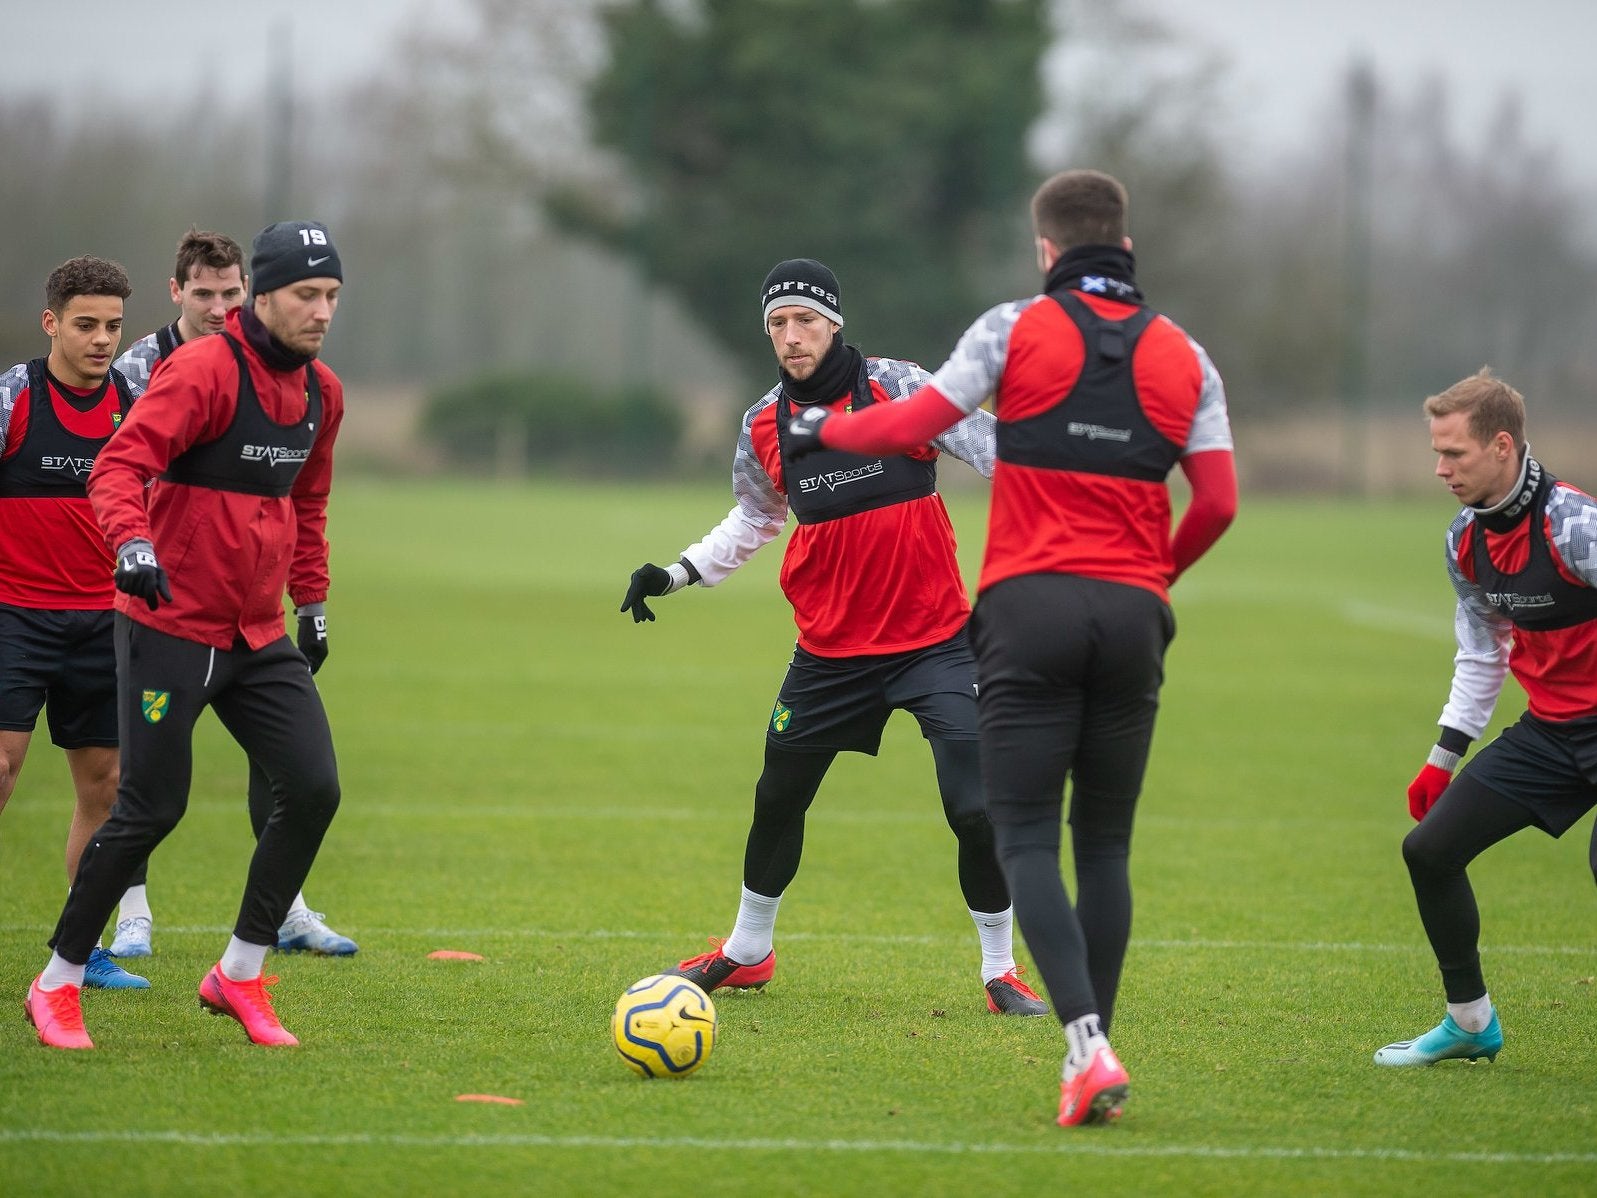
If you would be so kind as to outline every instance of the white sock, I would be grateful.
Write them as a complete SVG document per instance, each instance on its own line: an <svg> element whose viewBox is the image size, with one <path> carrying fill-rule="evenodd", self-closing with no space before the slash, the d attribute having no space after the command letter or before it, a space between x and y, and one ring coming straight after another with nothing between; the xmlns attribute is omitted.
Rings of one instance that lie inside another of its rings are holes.
<svg viewBox="0 0 1597 1198"><path fill-rule="evenodd" d="M120 901L118 915L119 921L140 917L154 921L147 899L147 888L144 884L128 887Z"/></svg>
<svg viewBox="0 0 1597 1198"><path fill-rule="evenodd" d="M982 952L981 975L984 984L1017 969L1013 954L1013 911L1011 907L996 913L984 913L968 909L977 929Z"/></svg>
<svg viewBox="0 0 1597 1198"><path fill-rule="evenodd" d="M1098 1015L1092 1012L1066 1024L1065 1029L1068 1049L1063 1068L1063 1080L1069 1081L1077 1074L1086 1069L1099 1049L1109 1047L1107 1039L1101 1029Z"/></svg>
<svg viewBox="0 0 1597 1198"><path fill-rule="evenodd" d="M251 944L233 936L230 940L220 962L221 973L230 980L240 982L250 980L261 976L269 946Z"/></svg>
<svg viewBox="0 0 1597 1198"><path fill-rule="evenodd" d="M1466 1032L1477 1034L1484 1031L1491 1021L1493 1010L1489 993L1474 1001L1466 1003L1447 1003L1447 1010L1457 1024Z"/></svg>
<svg viewBox="0 0 1597 1198"><path fill-rule="evenodd" d="M40 991L53 991L64 985L82 986L86 967L82 965L75 965L63 960L57 953L52 953L50 960L37 981Z"/></svg>
<svg viewBox="0 0 1597 1198"><path fill-rule="evenodd" d="M296 913L309 910L309 908L302 891L296 894L296 895L286 916L285 921Z"/></svg>
<svg viewBox="0 0 1597 1198"><path fill-rule="evenodd" d="M733 930L721 947L723 954L739 964L752 965L763 961L773 950L774 926L782 896L771 897L758 894L745 887L741 889L739 909Z"/></svg>

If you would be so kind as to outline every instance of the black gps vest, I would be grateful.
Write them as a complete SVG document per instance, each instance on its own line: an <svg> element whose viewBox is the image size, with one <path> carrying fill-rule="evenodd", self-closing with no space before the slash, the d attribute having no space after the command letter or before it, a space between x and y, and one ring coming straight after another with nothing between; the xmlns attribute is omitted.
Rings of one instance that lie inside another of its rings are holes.
<svg viewBox="0 0 1597 1198"><path fill-rule="evenodd" d="M1528 500L1521 498L1528 527L1529 552L1524 568L1512 574L1504 573L1491 562L1486 543L1486 527L1478 515L1471 548L1471 563L1476 584L1481 587L1489 604L1517 627L1529 631L1551 631L1597 620L1597 589L1571 582L1559 572L1546 538L1546 502L1558 480L1532 459L1531 468L1540 476Z"/></svg>
<svg viewBox="0 0 1597 1198"><path fill-rule="evenodd" d="M1138 400L1131 365L1136 343L1157 314L1145 307L1124 321L1106 321L1068 290L1049 294L1081 332L1084 354L1081 371L1071 390L1046 411L1017 421L1006 420L1000 411L996 437L997 458L1010 464L1118 477L1162 483L1180 459L1183 448L1162 435L1149 422Z"/></svg>
<svg viewBox="0 0 1597 1198"><path fill-rule="evenodd" d="M307 410L297 424L279 425L268 417L261 406L240 343L229 333L214 334L225 339L237 363L239 383L235 414L226 431L216 440L194 445L171 462L162 477L165 481L262 496L287 496L313 445L322 412L321 392L314 364L305 366Z"/></svg>
<svg viewBox="0 0 1597 1198"><path fill-rule="evenodd" d="M169 357L182 342L177 336L177 326L175 322L157 330L155 334L158 355L156 359L157 363Z"/></svg>
<svg viewBox="0 0 1597 1198"><path fill-rule="evenodd" d="M110 438L83 437L67 430L55 415L45 357L28 362L29 419L23 441L15 453L0 463L0 498L52 497L73 498L86 497L86 482L96 456ZM58 391L63 400L82 413L91 412L104 402L108 387L116 388L119 410L113 417L113 427L118 426L134 401L125 377L113 367L95 393L82 398L63 388Z"/></svg>
<svg viewBox="0 0 1597 1198"><path fill-rule="evenodd" d="M795 463L790 454L786 429L793 409L784 390L777 398L776 425L779 452L790 510L801 525L819 523L932 495L936 489L936 460L918 460L902 455L875 458L824 448L803 456ZM867 364L862 360L851 396L850 410L862 410L875 402L869 383Z"/></svg>

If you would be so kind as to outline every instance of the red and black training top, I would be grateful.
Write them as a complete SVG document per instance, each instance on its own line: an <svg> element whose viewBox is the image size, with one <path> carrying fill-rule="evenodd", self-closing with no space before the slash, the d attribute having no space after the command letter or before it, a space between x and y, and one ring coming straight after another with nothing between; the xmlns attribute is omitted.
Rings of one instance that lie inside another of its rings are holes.
<svg viewBox="0 0 1597 1198"><path fill-rule="evenodd" d="M96 523L85 485L94 463L133 402L126 380L114 368L96 388L71 388L50 375L45 357L12 368L0 377L0 580L0 603L37 610L82 611L109 610L113 603L112 556Z"/></svg>
<svg viewBox="0 0 1597 1198"><path fill-rule="evenodd" d="M1132 280L1130 254L1110 247L1086 247L1061 259L1050 274L1048 293L992 308L967 330L950 358L921 392L889 411L870 411L823 425L823 443L842 450L886 452L934 433L991 398L999 429L987 549L978 589L1024 574L1065 573L1136 586L1168 599L1168 585L1212 544L1235 515L1236 487L1223 384L1204 350L1168 318L1148 310ZM1193 500L1173 537L1167 474L1179 462L1193 486Z"/></svg>

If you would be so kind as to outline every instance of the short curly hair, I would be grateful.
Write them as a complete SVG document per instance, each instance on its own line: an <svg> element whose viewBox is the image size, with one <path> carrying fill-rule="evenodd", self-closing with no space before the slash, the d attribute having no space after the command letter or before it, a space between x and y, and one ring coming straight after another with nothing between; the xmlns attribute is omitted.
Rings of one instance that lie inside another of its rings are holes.
<svg viewBox="0 0 1597 1198"><path fill-rule="evenodd" d="M80 296L114 296L126 300L132 290L128 275L121 265L113 261L93 256L81 256L66 261L52 271L46 283L46 302L49 309L59 315L71 299Z"/></svg>

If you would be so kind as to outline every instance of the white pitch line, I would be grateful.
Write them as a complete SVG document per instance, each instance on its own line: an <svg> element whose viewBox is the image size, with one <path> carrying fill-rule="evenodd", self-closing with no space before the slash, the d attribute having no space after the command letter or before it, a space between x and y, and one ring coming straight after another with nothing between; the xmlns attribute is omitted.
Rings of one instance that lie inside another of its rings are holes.
<svg viewBox="0 0 1597 1198"><path fill-rule="evenodd" d="M647 1149L737 1152L760 1151L796 1153L880 1153L993 1156L1031 1155L1238 1160L1255 1159L1321 1161L1333 1160L1430 1163L1533 1165L1597 1164L1597 1153L1432 1152L1403 1149L1299 1147L1259 1145L1230 1147L1207 1145L1111 1145L1098 1139L1062 1138L1052 1143L1021 1144L890 1140L645 1137L567 1136L534 1133L460 1136L357 1133L329 1135L195 1133L179 1131L67 1131L17 1128L0 1130L0 1143L113 1144L165 1144L199 1148L368 1146L382 1148L472 1148Z"/></svg>
<svg viewBox="0 0 1597 1198"><path fill-rule="evenodd" d="M655 941L691 938L693 934L659 930L600 929L387 927L349 924L347 930L365 937L425 937L435 939L455 939L624 940ZM1239 951L1408 954L1425 952L1425 945L1418 941L1406 944L1312 941L1299 942L1193 938L1187 939L1147 939L1132 937L1131 948L1171 951ZM779 937L783 942L806 942L928 946L964 944L964 937L941 935L878 934L809 932L786 932ZM1485 945L1480 946L1482 955L1597 957L1597 945ZM162 924L156 929L160 935L224 935L232 933L231 925L171 926ZM0 924L0 934L48 934L54 925Z"/></svg>

